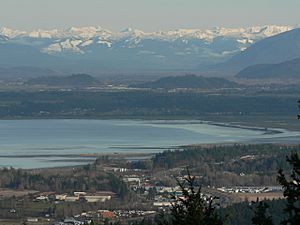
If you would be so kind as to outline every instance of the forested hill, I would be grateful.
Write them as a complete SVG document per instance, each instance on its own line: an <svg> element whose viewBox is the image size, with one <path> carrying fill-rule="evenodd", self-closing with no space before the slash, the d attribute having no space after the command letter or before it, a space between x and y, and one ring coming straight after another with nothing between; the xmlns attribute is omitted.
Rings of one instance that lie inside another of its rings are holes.
<svg viewBox="0 0 300 225"><path fill-rule="evenodd" d="M223 78L208 78L200 76L190 75L187 75L183 76L174 76L166 77L159 79L155 81L144 83L143 84L133 85L133 87L144 88L164 88L168 89L177 88L193 88L210 89L229 88L233 88L238 86L238 84L236 83Z"/></svg>
<svg viewBox="0 0 300 225"><path fill-rule="evenodd" d="M87 86L98 85L99 81L93 77L89 75L85 74L74 74L70 76L50 76L34 78L27 81L26 84L31 85L37 85L56 86Z"/></svg>
<svg viewBox="0 0 300 225"><path fill-rule="evenodd" d="M280 78L282 79L287 78L296 79L300 79L300 58L297 58L292 60L277 64L261 64L250 66L244 69L237 74L237 77L241 78L256 79L276 79Z"/></svg>
<svg viewBox="0 0 300 225"><path fill-rule="evenodd" d="M286 155L288 155L292 152L296 152L300 153L299 149L299 145L291 146L265 144L263 145L252 145L234 144L236 145L212 146L208 147L196 146L187 147L182 150L159 152L153 157L151 165L154 170L159 170L163 169L167 170L171 170L175 168L183 168L187 166L189 167L192 173L202 175L199 181L202 185L223 187L236 186L278 186L277 176L279 167L286 171L290 170L289 164L286 161Z"/></svg>

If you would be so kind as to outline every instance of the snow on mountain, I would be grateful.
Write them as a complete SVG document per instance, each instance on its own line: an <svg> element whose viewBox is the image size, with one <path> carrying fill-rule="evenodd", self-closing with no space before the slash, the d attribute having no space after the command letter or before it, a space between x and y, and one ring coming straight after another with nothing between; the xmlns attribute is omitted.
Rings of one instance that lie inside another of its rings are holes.
<svg viewBox="0 0 300 225"><path fill-rule="evenodd" d="M48 53L52 53L65 51L70 52L79 53L83 53L79 47L82 42L83 42L82 40L74 39L66 39L66 40L52 44L46 49L44 51Z"/></svg>
<svg viewBox="0 0 300 225"><path fill-rule="evenodd" d="M145 32L137 29L129 28L119 32L112 32L101 27L73 27L63 30L56 29L48 30L19 31L4 27L0 29L0 39L1 43L6 42L16 44L28 45L37 49L41 52L53 55L90 60L110 60L109 63L119 60L123 62L124 57L130 61L142 60L146 65L150 62L154 65L164 63L169 66L173 67L180 64L193 66L198 63L205 65L224 61L236 54L247 49L250 46L260 40L296 28L292 26L261 26L241 28L225 28L219 27L204 30L200 29L179 29L167 31Z"/></svg>
<svg viewBox="0 0 300 225"><path fill-rule="evenodd" d="M8 41L8 37L4 36L5 35L0 35L0 43L3 42L7 42Z"/></svg>
<svg viewBox="0 0 300 225"><path fill-rule="evenodd" d="M106 45L109 49L110 48L112 47L112 43L108 41L103 40L99 40L97 43ZM84 45L86 46L89 44ZM83 45L82 44L82 46L83 46Z"/></svg>
<svg viewBox="0 0 300 225"><path fill-rule="evenodd" d="M27 32L23 31L13 30L9 28L5 27L2 27L0 30L0 35L7 36L5 37L12 38L17 37L22 35L23 34L27 34Z"/></svg>
<svg viewBox="0 0 300 225"><path fill-rule="evenodd" d="M88 38L101 37L105 39L121 39L127 37L133 37L158 39L162 39L171 41L175 39L182 38L195 38L210 41L217 37L222 36L230 37L251 38L256 39L257 37L262 38L269 37L280 33L285 32L294 28L293 26L280 26L273 25L269 26L260 26L245 28L221 28L219 27L211 29L204 30L198 29L180 29L168 31L148 32L143 32L143 31L131 28L128 28L120 32L113 32L106 30L101 27L72 27L66 30L60 30L56 29L52 30L43 30L25 31L13 30L9 28L4 27L0 29L0 35L4 35L10 38L26 37L39 38L68 38L72 37L81 38Z"/></svg>

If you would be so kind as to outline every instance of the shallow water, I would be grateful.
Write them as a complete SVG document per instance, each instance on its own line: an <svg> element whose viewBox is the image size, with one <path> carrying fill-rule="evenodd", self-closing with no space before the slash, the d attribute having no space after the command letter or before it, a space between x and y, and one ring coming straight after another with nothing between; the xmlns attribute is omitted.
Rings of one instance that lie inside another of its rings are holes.
<svg viewBox="0 0 300 225"><path fill-rule="evenodd" d="M2 120L0 123L0 167L36 168L74 165L85 164L95 158L78 157L77 154L109 153L122 152L139 153L158 152L164 149L171 149L175 146L193 144L217 143L232 142L245 142L264 139L293 136L298 134L286 131L279 134L272 134L264 135L264 130L254 130L212 125L198 121L152 121L130 120Z"/></svg>

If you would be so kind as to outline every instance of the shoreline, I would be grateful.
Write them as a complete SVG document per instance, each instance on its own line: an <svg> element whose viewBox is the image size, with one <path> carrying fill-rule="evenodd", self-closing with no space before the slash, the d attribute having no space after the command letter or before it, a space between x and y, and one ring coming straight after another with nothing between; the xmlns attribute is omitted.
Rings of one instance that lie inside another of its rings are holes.
<svg viewBox="0 0 300 225"><path fill-rule="evenodd" d="M72 167L86 165L92 163L98 158L104 156L133 159L144 157L149 158L160 152L171 150L179 150L187 147L198 146L209 147L216 146L240 144L295 144L300 143L300 132L289 131L289 130L278 128L267 128L252 126L254 127L224 122L219 122L190 119L175 119L177 120L172 119L168 120L164 119L146 119L148 120L140 119L111 119L114 120L122 120L120 121L132 120L142 122L146 122L154 124L204 124L214 126L258 131L262 133L260 138L255 138L248 140L208 143L200 143L181 145L163 147L135 146L111 146L111 152L95 152L91 153L65 154L40 154L6 155L0 155L0 158L7 159L24 159L35 158L37 159L46 158L50 159L48 164L51 164L51 160L54 164L57 163L66 162L66 164L74 163L74 165L66 165L66 167ZM51 168L62 167L58 165L54 165L53 167L49 166L43 168ZM132 151L119 151L122 149L129 149ZM140 152L141 149L147 150L147 152ZM287 136L277 136L281 134L287 134ZM2 168L9 167L4 165ZM84 118L79 120L85 120Z"/></svg>
<svg viewBox="0 0 300 225"><path fill-rule="evenodd" d="M246 129L246 130L259 131L264 132L263 136L264 135L269 135L285 133L287 131L291 132L291 131L278 128L272 128L254 127L242 125L236 124L236 125L228 123L222 123L212 122L208 121L208 124L211 125L223 127L233 128Z"/></svg>
<svg viewBox="0 0 300 225"><path fill-rule="evenodd" d="M37 168L18 168L12 167L15 169L19 169L32 172L52 171L63 170L74 170L74 169L93 164L99 157L107 156L118 159L137 160L147 160L154 156L154 155L158 153L121 153L117 154L113 153L100 153L96 154L90 154L80 155L82 154L77 155L78 159L82 159L82 157L89 157L91 161L86 161L86 163L82 164L78 164L62 166L45 167ZM252 144L253 145L260 145L267 144L265 143L219 143L217 144L197 144L193 145L181 146L179 150L184 148L193 147L213 148L217 146L219 147L224 146L232 146L237 144L244 145ZM298 144L294 143L286 143L282 144L278 143L267 143L268 144L278 146L296 146L300 144L300 140ZM69 160L64 160L65 162ZM2 167L1 169L6 168ZM73 162L75 161L70 160Z"/></svg>
<svg viewBox="0 0 300 225"><path fill-rule="evenodd" d="M184 117L179 116L171 117L164 118L163 116L158 118L156 117L134 117L136 116L131 117L123 116L125 117L119 116L121 117L115 116L117 117L90 117L92 118L80 117L76 118L70 117L58 117L54 118L50 117L44 117L42 118L38 117L34 117L26 118L28 117L4 118L0 117L0 121L30 121L53 120L85 120L89 121L93 120L98 121L110 121L108 120L115 121L147 121L158 122L164 121L163 125L164 124L176 124L174 122L178 122L178 124L206 124L216 126L232 128L237 128L258 131L273 131L279 133L283 132L279 130L289 130L280 128L252 126L246 125L241 124L245 122L238 121L224 122L218 122L201 118L191 117ZM171 121L174 123L166 123Z"/></svg>

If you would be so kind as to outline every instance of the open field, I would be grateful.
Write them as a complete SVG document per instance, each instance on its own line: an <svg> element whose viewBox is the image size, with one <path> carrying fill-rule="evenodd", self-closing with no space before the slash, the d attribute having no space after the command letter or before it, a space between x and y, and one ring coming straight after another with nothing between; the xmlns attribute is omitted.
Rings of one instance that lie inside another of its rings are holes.
<svg viewBox="0 0 300 225"><path fill-rule="evenodd" d="M0 191L0 199L6 198L10 198L14 196L17 198L23 197L31 194L35 194L39 192L38 191L32 190L21 190L9 189L5 189L1 188Z"/></svg>
<svg viewBox="0 0 300 225"><path fill-rule="evenodd" d="M271 192L269 193L245 193L233 194L231 195L236 195L242 201L246 200L247 199L249 201L256 201L257 199L262 200L269 200L280 199L284 198L283 193L281 192Z"/></svg>

